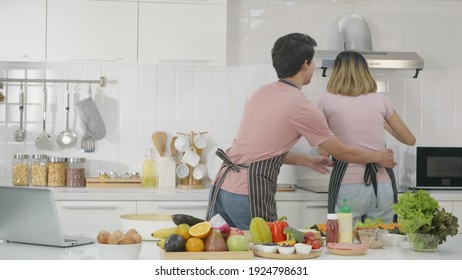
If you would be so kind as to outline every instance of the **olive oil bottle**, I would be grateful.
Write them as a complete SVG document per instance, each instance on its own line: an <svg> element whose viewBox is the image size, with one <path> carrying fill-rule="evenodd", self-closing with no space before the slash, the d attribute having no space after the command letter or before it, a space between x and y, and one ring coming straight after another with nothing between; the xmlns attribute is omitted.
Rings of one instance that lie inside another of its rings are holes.
<svg viewBox="0 0 462 280"><path fill-rule="evenodd" d="M158 185L157 163L156 162L154 156L154 150L152 149L147 149L145 155L145 159L143 165L143 187L157 187Z"/></svg>

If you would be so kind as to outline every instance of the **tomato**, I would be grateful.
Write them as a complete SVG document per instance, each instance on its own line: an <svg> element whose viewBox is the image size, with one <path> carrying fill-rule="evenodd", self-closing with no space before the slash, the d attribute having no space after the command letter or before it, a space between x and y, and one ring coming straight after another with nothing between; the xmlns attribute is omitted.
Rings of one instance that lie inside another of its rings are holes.
<svg viewBox="0 0 462 280"><path fill-rule="evenodd" d="M311 243L312 249L317 250L315 249L320 249L321 245L321 244L320 240L312 240Z"/></svg>

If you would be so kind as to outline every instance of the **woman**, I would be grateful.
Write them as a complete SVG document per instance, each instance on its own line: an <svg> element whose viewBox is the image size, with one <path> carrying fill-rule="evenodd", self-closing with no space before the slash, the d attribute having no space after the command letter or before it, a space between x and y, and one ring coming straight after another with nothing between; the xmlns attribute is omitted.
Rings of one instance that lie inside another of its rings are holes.
<svg viewBox="0 0 462 280"><path fill-rule="evenodd" d="M248 230L252 217L261 217L268 221L277 220L277 212L275 198L277 177L282 163L305 166L322 173L327 173L330 162L327 157L316 157L312 158L305 154L296 154L288 151L302 136L313 146L319 146L337 158L358 163L380 162L384 166L391 167L395 165L392 152L386 149L379 151L365 151L345 145L336 138L328 127L326 120L315 106L305 96L301 89L303 85L309 84L316 66L312 61L316 41L306 34L292 33L279 38L275 43L271 53L273 64L278 76L279 80L260 87L247 101L237 135L230 148L225 151L218 150L217 154L224 162L211 188L206 220L219 213L230 226Z"/></svg>
<svg viewBox="0 0 462 280"><path fill-rule="evenodd" d="M385 95L377 92L377 85L371 74L366 61L362 55L354 51L345 51L338 54L334 63L332 74L327 85L328 93L321 96L318 101L318 107L326 118L332 131L343 143L362 149L376 151L385 148L385 129L398 140L407 145L414 145L416 140L414 136L401 119ZM329 213L337 212L341 206L341 198L346 198L349 205L352 209L354 221L370 218L381 218L385 222L392 222L394 216L391 207L397 200L396 184L392 169L375 164L360 164L334 159L335 164L330 179L328 201Z"/></svg>

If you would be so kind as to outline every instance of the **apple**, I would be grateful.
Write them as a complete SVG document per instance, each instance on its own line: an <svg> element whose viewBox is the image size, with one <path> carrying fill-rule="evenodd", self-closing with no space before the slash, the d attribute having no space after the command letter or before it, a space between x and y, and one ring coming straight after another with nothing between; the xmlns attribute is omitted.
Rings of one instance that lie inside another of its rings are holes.
<svg viewBox="0 0 462 280"><path fill-rule="evenodd" d="M237 234L233 234L229 236L226 243L229 252L230 251L247 251L249 248L249 243L247 239L244 235Z"/></svg>

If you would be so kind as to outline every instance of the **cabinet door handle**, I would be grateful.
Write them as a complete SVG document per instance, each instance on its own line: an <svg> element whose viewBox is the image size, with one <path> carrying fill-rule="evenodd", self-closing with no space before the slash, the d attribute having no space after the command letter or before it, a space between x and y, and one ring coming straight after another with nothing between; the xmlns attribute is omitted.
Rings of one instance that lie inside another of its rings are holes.
<svg viewBox="0 0 462 280"><path fill-rule="evenodd" d="M205 205L159 205L158 208L161 209L206 209L207 207L207 205L203 204Z"/></svg>
<svg viewBox="0 0 462 280"><path fill-rule="evenodd" d="M105 205L80 205L76 204L78 205L62 205L61 207L64 209L116 209L117 207L118 206L113 204Z"/></svg>
<svg viewBox="0 0 462 280"><path fill-rule="evenodd" d="M306 209L313 208L319 209L317 208L326 208L326 209L328 208L327 205L304 205L305 210Z"/></svg>
<svg viewBox="0 0 462 280"><path fill-rule="evenodd" d="M1 53L0 56L0 58L18 59L25 59L29 57L27 54L7 54Z"/></svg>

